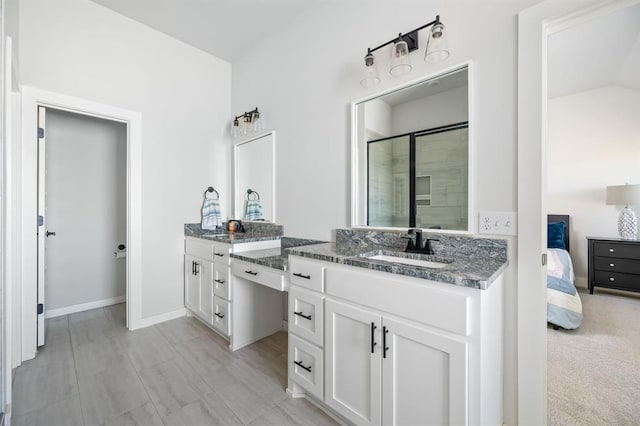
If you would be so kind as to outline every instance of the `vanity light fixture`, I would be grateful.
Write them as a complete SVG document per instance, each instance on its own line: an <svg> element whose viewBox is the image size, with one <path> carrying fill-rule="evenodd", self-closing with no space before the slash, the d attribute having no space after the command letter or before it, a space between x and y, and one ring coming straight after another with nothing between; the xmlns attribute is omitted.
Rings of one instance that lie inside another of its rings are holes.
<svg viewBox="0 0 640 426"><path fill-rule="evenodd" d="M264 130L264 119L260 118L260 113L257 107L255 109L237 116L235 116L231 126L231 134L232 138L237 138L260 132Z"/></svg>
<svg viewBox="0 0 640 426"><path fill-rule="evenodd" d="M369 48L365 57L365 69L364 74L360 82L363 87L371 87L379 83L380 81L373 53L378 50L393 43L393 47L391 57L390 74L394 76L399 76L409 72L412 70L409 54L413 51L418 49L418 32L428 27L431 27L428 39L424 60L428 63L436 63L448 58L450 53L448 47L445 28L441 22L438 14L434 20L424 25L405 34L400 33L397 38L393 39L374 48Z"/></svg>

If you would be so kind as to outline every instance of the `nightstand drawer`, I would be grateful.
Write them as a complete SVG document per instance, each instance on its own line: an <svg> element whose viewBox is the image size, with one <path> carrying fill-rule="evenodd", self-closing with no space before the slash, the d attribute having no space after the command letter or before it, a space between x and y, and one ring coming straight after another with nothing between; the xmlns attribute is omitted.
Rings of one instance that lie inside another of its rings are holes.
<svg viewBox="0 0 640 426"><path fill-rule="evenodd" d="M622 273L631 274L640 274L640 261L629 259L612 258L608 257L602 257L598 256L594 258L594 264L595 270L601 271Z"/></svg>
<svg viewBox="0 0 640 426"><path fill-rule="evenodd" d="M621 273L599 271L595 271L595 283L604 286L623 288L638 291L640 290L640 275L627 274Z"/></svg>
<svg viewBox="0 0 640 426"><path fill-rule="evenodd" d="M594 242L594 252L595 256L599 256L621 258L640 260L640 245L636 244L628 244L617 242Z"/></svg>

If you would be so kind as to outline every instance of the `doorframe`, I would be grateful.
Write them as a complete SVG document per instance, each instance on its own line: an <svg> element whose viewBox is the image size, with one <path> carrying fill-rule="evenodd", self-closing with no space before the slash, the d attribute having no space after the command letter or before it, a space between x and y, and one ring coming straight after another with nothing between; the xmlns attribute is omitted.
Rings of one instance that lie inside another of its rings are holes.
<svg viewBox="0 0 640 426"><path fill-rule="evenodd" d="M20 333L22 352L22 362L35 357L37 348L37 316L36 312L37 300L37 236L35 232L37 213L37 107L40 106L123 123L127 125L127 184L126 243L127 247L126 272L127 323L130 331L142 327L142 237L142 208L141 199L142 178L141 169L142 143L141 132L142 120L141 113L109 105L26 86L22 86L21 194L22 198L18 206L20 215L23 219L21 228L17 230L18 238L22 241L21 260L22 281L21 286L22 311Z"/></svg>
<svg viewBox="0 0 640 426"><path fill-rule="evenodd" d="M546 199L547 96L547 39L549 35L606 14L637 4L640 0L584 0L580 2L561 2L554 0L546 0L519 13L518 20L518 238L517 246L518 324L518 423L522 425L547 424L547 390L546 287L545 268L541 261L541 255L546 252Z"/></svg>

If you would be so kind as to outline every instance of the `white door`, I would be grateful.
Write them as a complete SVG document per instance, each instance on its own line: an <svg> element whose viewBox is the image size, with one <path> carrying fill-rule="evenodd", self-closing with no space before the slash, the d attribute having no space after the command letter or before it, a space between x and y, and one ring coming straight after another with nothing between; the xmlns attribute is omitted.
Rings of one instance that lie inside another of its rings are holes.
<svg viewBox="0 0 640 426"><path fill-rule="evenodd" d="M38 200L38 224L37 228L38 252L38 257L37 266L38 266L37 279L37 346L41 346L45 344L45 315L44 311L45 295L45 241L47 237L45 209L46 184L45 157L45 131L46 109L43 107L38 107Z"/></svg>
<svg viewBox="0 0 640 426"><path fill-rule="evenodd" d="M383 321L383 334L386 330L386 344L388 348L383 356L383 425L461 425L468 424L467 365L467 343L451 339L408 324L404 322L389 319L385 317Z"/></svg>
<svg viewBox="0 0 640 426"><path fill-rule="evenodd" d="M325 307L326 329L325 364L325 402L349 420L358 425L377 425L381 423L381 353L382 349L381 334L381 317L373 312L327 299Z"/></svg>
<svg viewBox="0 0 640 426"><path fill-rule="evenodd" d="M44 216L44 226L39 227L39 239L46 242L42 255L39 259L39 298L42 304L46 293L45 311L70 311L122 301L126 294L126 259L115 255L120 245L126 245L126 124L47 108L45 138L40 138L39 166L39 204L40 214ZM44 126L44 110L41 106L40 127Z"/></svg>

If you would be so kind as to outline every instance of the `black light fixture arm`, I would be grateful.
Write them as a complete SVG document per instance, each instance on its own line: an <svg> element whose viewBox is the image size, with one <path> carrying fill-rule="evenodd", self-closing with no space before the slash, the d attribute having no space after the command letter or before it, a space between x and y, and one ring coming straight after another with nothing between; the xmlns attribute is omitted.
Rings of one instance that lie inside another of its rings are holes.
<svg viewBox="0 0 640 426"><path fill-rule="evenodd" d="M440 23L440 17L438 14L434 20L422 26L403 34L404 33L400 33L398 37L384 43L372 49L368 48L368 54L372 54L374 52L399 40L399 39L410 38L413 44L409 43L409 50L411 51L417 49L417 33L422 30L430 26L435 25Z"/></svg>
<svg viewBox="0 0 640 426"><path fill-rule="evenodd" d="M258 107L248 112L245 112L242 114L234 117L234 126L239 126L238 119L243 118L245 122L252 122L254 118L259 118L259 114Z"/></svg>

